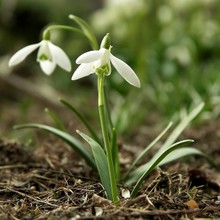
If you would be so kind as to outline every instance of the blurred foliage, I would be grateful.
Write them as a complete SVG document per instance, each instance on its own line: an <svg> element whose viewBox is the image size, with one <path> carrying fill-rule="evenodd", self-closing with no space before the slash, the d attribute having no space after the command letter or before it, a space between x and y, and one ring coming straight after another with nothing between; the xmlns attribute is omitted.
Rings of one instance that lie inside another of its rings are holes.
<svg viewBox="0 0 220 220"><path fill-rule="evenodd" d="M0 0L0 40L1 44L0 53L2 57L7 54L10 55L19 49L27 45L39 42L41 39L42 30L47 26L51 24L63 24L71 25L74 23L68 19L68 14L74 14L87 20L92 12L100 5L99 0L90 1L86 0L55 0L57 1L49 0L46 1L42 0ZM90 46L85 44L85 39L81 39L77 34L64 31L53 31L51 36L53 41L67 52L74 64L75 58L83 51ZM53 84L57 88L63 90L68 90L72 84L70 80L70 74L64 73L59 69L55 71L62 74L54 74L50 78L41 80ZM26 76L40 71L39 67L36 63L36 55L33 53L27 62L22 63L21 68L16 68L15 70L19 75ZM35 75L35 77L41 77L41 74Z"/></svg>
<svg viewBox="0 0 220 220"><path fill-rule="evenodd" d="M135 69L142 81L143 102L149 104L149 99L153 105L153 109L169 117L182 108L197 104L203 99L207 104L207 111L215 111L214 118L220 113L218 97L220 94L215 85L220 83L218 75L220 64L219 60L220 56L220 13L219 15L220 3L218 0L167 0L163 1L155 0L123 0L119 1L115 0L105 0L105 6L101 9L96 11L92 16L92 24L97 33L101 35L110 31L113 41L114 49L126 59ZM123 88L119 82L119 91L124 93ZM112 84L117 85L116 79Z"/></svg>
<svg viewBox="0 0 220 220"><path fill-rule="evenodd" d="M118 1L110 0L106 0L106 5L103 9L99 10L93 14L93 26L98 33L102 34L110 32L118 49L122 52L126 58L131 60L135 65L137 70L143 79L147 78L149 74L160 74L160 77L168 78L178 73L183 72L195 64L206 62L215 58L220 54L219 34L220 30L219 28L220 16L218 12L220 7L220 2L216 0L200 0L196 1L190 0L167 0L162 3L158 0L153 1L149 0L142 0L138 1L132 0L124 0Z"/></svg>
<svg viewBox="0 0 220 220"><path fill-rule="evenodd" d="M25 41L25 43L32 43L36 41L39 41L41 32L44 27L51 23L71 23L68 18L68 14L72 13L85 18L98 6L98 4L94 4L90 1L84 0L79 1L75 0L55 0L57 1L49 0L46 1L42 0L0 0L0 25L1 33L0 37L1 41L6 42L10 39L6 38L8 37L16 42L10 46L16 45ZM7 44L6 50L9 49ZM5 44L2 46L6 46Z"/></svg>
<svg viewBox="0 0 220 220"><path fill-rule="evenodd" d="M219 89L220 49L220 1L216 0L114 0L55 0L18 0L0 0L0 39L1 43L0 55L11 54L25 45L38 42L43 28L49 24L73 24L67 17L71 13L80 16L91 24L99 40L109 31L111 37L114 54L121 57L136 71L142 82L142 88L138 91L125 83L118 75L113 73L109 79L109 86L113 88L118 92L112 94L113 100L119 100L115 105L114 110L118 108L123 110L116 119L118 126L125 126L127 118L141 118L135 116L139 105L143 111L142 116L149 111L153 111L170 118L184 108L188 108L198 104L202 99L206 104L206 111L202 117L209 119L218 117L220 113L220 93ZM72 61L74 70L76 66L75 61L76 57L83 52L91 49L88 44L76 34L60 31L54 31L52 40L66 51ZM70 80L71 74L62 72L59 67L53 75L45 80L62 91L77 91L76 87ZM38 66L34 64L35 58L33 55L33 59L28 58L29 62L22 64L29 66L32 72L40 71ZM79 81L84 88L93 86L94 76ZM134 102L132 105L125 101L125 97ZM41 78L43 74L34 74ZM138 96L133 95L138 93Z"/></svg>

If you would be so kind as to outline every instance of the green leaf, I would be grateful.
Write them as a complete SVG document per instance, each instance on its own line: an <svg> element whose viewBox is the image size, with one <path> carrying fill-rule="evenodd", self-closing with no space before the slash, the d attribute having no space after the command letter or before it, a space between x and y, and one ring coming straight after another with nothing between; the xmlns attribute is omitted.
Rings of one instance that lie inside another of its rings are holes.
<svg viewBox="0 0 220 220"><path fill-rule="evenodd" d="M171 162L180 158L185 157L191 155L196 155L204 157L213 167L217 168L217 166L213 160L205 154L199 150L194 148L188 147L183 148L177 149L172 152L163 159L158 166L162 166L163 165Z"/></svg>
<svg viewBox="0 0 220 220"><path fill-rule="evenodd" d="M134 187L131 193L132 198L133 197L136 196L140 187L140 186L146 177L156 168L165 157L175 150L180 147L184 147L181 145L185 145L187 143L193 142L193 140L185 140L178 142L172 145L167 149L166 149L162 152L156 156L153 157L148 163L144 165L144 172L140 177Z"/></svg>
<svg viewBox="0 0 220 220"><path fill-rule="evenodd" d="M22 125L18 125L13 127L16 129L20 129L35 128L43 130L51 133L57 136L67 143L67 144L84 158L88 164L89 165L95 170L96 170L96 165L91 151L84 145L78 140L76 139L72 136L67 133L60 130L46 125L38 124L24 124Z"/></svg>
<svg viewBox="0 0 220 220"><path fill-rule="evenodd" d="M155 154L153 158L149 161L142 165L132 172L131 172L126 181L127 184L130 185L136 182L137 182L137 181L144 173L148 168L150 163L151 163L151 161L157 158L161 155L161 153L159 154ZM160 165L162 165L162 160L159 165L158 163L158 167ZM177 157L176 159L179 159L180 157L179 158ZM164 160L166 159L165 157ZM178 141L177 143L179 143ZM165 164L164 162L163 164Z"/></svg>
<svg viewBox="0 0 220 220"><path fill-rule="evenodd" d="M172 125L172 123L169 123L167 127L151 142L141 153L134 161L129 168L124 177L124 181L126 179L132 170L135 166L149 151L161 138L169 129Z"/></svg>
<svg viewBox="0 0 220 220"><path fill-rule="evenodd" d="M78 113L80 112L76 110L73 105L72 105L68 102L66 100L60 99L60 102L64 105L77 116L87 129L91 135L93 139L101 145L101 141L98 136L94 129L92 127L82 115L83 114Z"/></svg>
<svg viewBox="0 0 220 220"><path fill-rule="evenodd" d="M51 111L47 108L45 108L45 112L49 115L56 125L56 126L59 130L66 131L66 130L63 124L59 118L55 113Z"/></svg>
<svg viewBox="0 0 220 220"><path fill-rule="evenodd" d="M111 133L114 128L115 131L114 132L116 133L115 127L114 127L111 116L110 108L108 98L109 91L108 93L107 88L106 85L104 88L104 92L105 108L106 117L108 121L109 128L108 128Z"/></svg>
<svg viewBox="0 0 220 220"><path fill-rule="evenodd" d="M82 138L88 142L92 149L93 155L94 156L97 167L102 184L107 193L108 199L112 200L113 199L111 189L110 177L109 172L107 160L105 153L102 147L94 140L85 134L79 131L77 131Z"/></svg>
<svg viewBox="0 0 220 220"><path fill-rule="evenodd" d="M202 103L199 105L194 109L185 117L180 122L169 136L166 141L160 148L158 152L154 155L154 158L158 158L159 154L160 156L162 151L163 152L167 149L169 149L171 145L173 145L176 140L186 127L201 111L204 105L204 103ZM145 172L146 168L145 166L148 166L147 163L138 168L127 177L126 182L129 185L137 181L140 177Z"/></svg>
<svg viewBox="0 0 220 220"><path fill-rule="evenodd" d="M188 114L188 115L183 118L173 131L169 136L166 141L162 146L157 153L159 154L159 153L165 149L166 149L173 144L184 130L196 116L200 113L204 106L204 103L202 102Z"/></svg>
<svg viewBox="0 0 220 220"><path fill-rule="evenodd" d="M87 37L90 42L91 45L93 49L99 49L98 46L97 40L95 35L93 31L89 25L82 19L74 15L70 14L69 17L72 20L78 24L86 37Z"/></svg>
<svg viewBox="0 0 220 220"><path fill-rule="evenodd" d="M118 150L117 139L117 134L115 128L113 128L112 131L112 139L111 137L112 144L111 142L112 156L113 162L115 173L116 179L119 180L120 178L120 171L119 156Z"/></svg>

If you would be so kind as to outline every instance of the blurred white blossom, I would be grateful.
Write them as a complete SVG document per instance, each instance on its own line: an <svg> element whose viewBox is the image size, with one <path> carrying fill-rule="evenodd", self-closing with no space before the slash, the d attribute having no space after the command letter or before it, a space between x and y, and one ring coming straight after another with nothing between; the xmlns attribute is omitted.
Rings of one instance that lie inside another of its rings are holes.
<svg viewBox="0 0 220 220"><path fill-rule="evenodd" d="M41 42L34 44L29 45L23 48L14 54L9 61L9 66L13 66L18 64L22 62L25 58L35 50L39 48L37 56L37 62L39 62L42 70L45 74L50 75L54 70L56 66L57 65L67 71L71 71L71 63L68 57L62 49L52 43L48 40L42 40Z"/></svg>
<svg viewBox="0 0 220 220"><path fill-rule="evenodd" d="M87 52L83 54L77 58L76 63L81 65L77 68L72 77L72 80L76 80L89 75L93 73L109 75L111 72L111 63L122 77L129 83L134 86L139 87L140 87L140 82L137 76L130 66L129 66L123 61L111 54L110 50L103 48L99 49L101 50L95 50Z"/></svg>

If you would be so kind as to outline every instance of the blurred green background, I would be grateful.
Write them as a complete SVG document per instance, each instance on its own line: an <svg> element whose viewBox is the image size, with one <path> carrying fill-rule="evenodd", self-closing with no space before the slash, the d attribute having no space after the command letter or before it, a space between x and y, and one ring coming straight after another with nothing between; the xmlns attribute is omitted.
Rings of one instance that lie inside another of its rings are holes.
<svg viewBox="0 0 220 220"><path fill-rule="evenodd" d="M110 95L114 120L119 130L125 131L135 124L149 122L152 115L156 114L160 121L166 120L173 120L186 110L188 110L202 101L206 103L205 109L200 117L200 121L216 119L220 113L220 23L220 0L214 0L92 0L46 0L0 0L0 7L0 70L1 80L11 74L18 76L25 80L30 80L39 90L43 90L48 98L48 88L52 88L76 101L86 103L86 94L92 91L96 94L96 82L93 76L74 82L70 80L76 67L75 60L79 55L90 49L89 43L76 34L63 31L53 31L52 36L52 41L64 49L71 59L73 66L72 73L66 73L58 67L52 77L47 77L43 74L35 60L37 54L33 54L20 65L12 70L8 70L6 66L9 58L15 51L29 44L41 41L41 30L49 24L57 24L74 25L72 21L68 19L68 14L74 14L86 20L92 26L99 42L106 33L110 33L113 47L112 53L127 62L135 71L139 77L142 85L141 89L137 89L130 86L117 74L113 72L108 81L108 87L112 89ZM7 71L12 73L6 75Z"/></svg>

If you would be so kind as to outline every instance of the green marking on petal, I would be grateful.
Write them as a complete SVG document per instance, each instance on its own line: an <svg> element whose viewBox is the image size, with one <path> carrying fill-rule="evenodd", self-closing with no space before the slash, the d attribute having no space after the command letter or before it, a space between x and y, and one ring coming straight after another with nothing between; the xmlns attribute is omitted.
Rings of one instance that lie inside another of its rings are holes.
<svg viewBox="0 0 220 220"><path fill-rule="evenodd" d="M48 56L45 54L41 54L38 58L39 61L42 61L49 60Z"/></svg>
<svg viewBox="0 0 220 220"><path fill-rule="evenodd" d="M100 74L106 75L110 75L111 71L111 67L109 63L104 65L103 65L95 69L95 73L98 75L102 75Z"/></svg>

